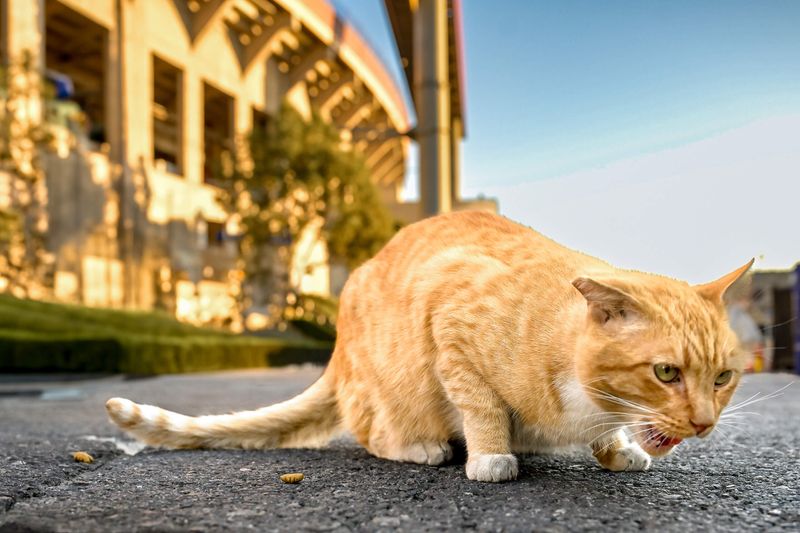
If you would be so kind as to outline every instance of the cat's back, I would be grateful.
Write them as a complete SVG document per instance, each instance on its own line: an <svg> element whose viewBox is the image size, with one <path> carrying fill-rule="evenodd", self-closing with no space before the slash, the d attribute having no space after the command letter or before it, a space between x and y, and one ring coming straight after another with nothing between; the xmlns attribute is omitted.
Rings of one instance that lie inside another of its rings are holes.
<svg viewBox="0 0 800 533"><path fill-rule="evenodd" d="M433 263L439 258L468 261L489 259L512 268L554 268L596 266L605 264L596 259L563 246L533 230L499 215L476 211L463 211L436 216L405 227L368 263L370 270L377 270L391 277L392 273L410 273Z"/></svg>
<svg viewBox="0 0 800 533"><path fill-rule="evenodd" d="M374 376L393 376L397 374L392 361L403 361L407 366L411 355L432 353L433 315L455 322L498 323L513 319L524 300L527 311L555 321L551 308L566 299L580 297L571 283L577 272L605 263L567 248L526 227L500 216L481 212L456 212L430 218L403 228L378 254L353 272L346 283L340 296L337 330L337 350L341 355L335 359L343 376L360 368ZM490 328L494 335L502 334L503 328Z"/></svg>
<svg viewBox="0 0 800 533"><path fill-rule="evenodd" d="M340 300L340 315L389 312L410 307L411 300L428 299L429 294L443 292L451 296L456 292L472 293L491 278L502 279L515 286L509 290L523 292L532 291L540 295L556 297L572 294L571 280L582 272L610 267L604 262L561 245L531 229L496 214L473 211L464 211L440 215L406 226L374 257L352 273L343 290Z"/></svg>

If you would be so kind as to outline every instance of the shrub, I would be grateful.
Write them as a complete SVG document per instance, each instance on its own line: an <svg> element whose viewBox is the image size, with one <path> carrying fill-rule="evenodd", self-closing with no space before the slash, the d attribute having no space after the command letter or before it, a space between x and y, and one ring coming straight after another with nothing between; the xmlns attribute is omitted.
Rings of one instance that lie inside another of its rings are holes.
<svg viewBox="0 0 800 533"><path fill-rule="evenodd" d="M181 323L161 313L134 312L91 308L18 299L0 294L0 372L121 372L133 374L154 374L205 371L250 367L278 366L295 363L311 362L322 363L329 358L332 346L330 342L237 336L226 332L195 327Z"/></svg>

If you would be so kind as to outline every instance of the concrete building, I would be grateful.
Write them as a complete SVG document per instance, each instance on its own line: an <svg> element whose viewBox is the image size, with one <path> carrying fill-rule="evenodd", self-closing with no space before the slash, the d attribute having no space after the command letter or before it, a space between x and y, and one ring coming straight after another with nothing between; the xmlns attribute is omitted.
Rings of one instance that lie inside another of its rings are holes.
<svg viewBox="0 0 800 533"><path fill-rule="evenodd" d="M420 202L398 205L396 211L401 219L409 221L452 210L473 209L497 212L497 203L490 199L465 200L461 198L461 157L460 144L466 133L466 81L461 0L384 0L411 93L417 118L416 125L412 133L419 147L419 184Z"/></svg>
<svg viewBox="0 0 800 533"><path fill-rule="evenodd" d="M266 122L285 97L304 114L314 108L342 130L344 139L364 154L374 182L391 208L406 221L418 218L419 209L401 205L399 196L406 171L409 115L398 89L366 41L323 0L0 0L0 56L5 65L29 52L54 89L55 100L48 112L55 127L72 132L66 148L44 157L50 216L48 240L56 262L55 294L59 299L94 305L168 309L184 319L207 322L224 320L240 276L233 268L236 250L225 231L227 216L218 204L212 165L256 124ZM315 292L327 292L330 273L323 267L302 280ZM302 254L318 265L327 263L326 250L312 239L313 254Z"/></svg>

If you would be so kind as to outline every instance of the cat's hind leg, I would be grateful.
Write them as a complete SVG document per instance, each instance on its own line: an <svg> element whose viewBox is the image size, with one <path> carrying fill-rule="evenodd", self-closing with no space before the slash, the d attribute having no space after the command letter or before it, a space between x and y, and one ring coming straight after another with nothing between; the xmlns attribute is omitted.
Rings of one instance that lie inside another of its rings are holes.
<svg viewBox="0 0 800 533"><path fill-rule="evenodd" d="M373 425L370 430L369 439L365 446L370 453L378 457L394 461L433 465L441 465L451 460L453 456L453 449L447 440L446 433L441 431L433 431L430 426L423 428L418 425L409 424L401 418L384 413L373 420Z"/></svg>
<svg viewBox="0 0 800 533"><path fill-rule="evenodd" d="M409 444L396 446L391 449L386 449L381 452L383 458L396 461L439 466L451 460L453 456L453 450L451 446L448 442L431 442L417 442Z"/></svg>
<svg viewBox="0 0 800 533"><path fill-rule="evenodd" d="M630 441L624 431L620 429L616 432L607 440L595 442L591 445L594 456L602 467L608 470L615 471L645 471L649 469L652 461L651 457L636 443Z"/></svg>

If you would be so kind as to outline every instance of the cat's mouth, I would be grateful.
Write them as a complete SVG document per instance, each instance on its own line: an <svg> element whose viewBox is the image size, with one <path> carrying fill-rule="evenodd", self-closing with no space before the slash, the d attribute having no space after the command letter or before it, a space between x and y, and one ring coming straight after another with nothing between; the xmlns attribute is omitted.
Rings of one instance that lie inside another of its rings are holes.
<svg viewBox="0 0 800 533"><path fill-rule="evenodd" d="M681 443L682 439L678 437L672 437L658 431L653 425L647 427L646 431L641 432L636 436L639 444L645 452L652 456L661 456L670 453L674 447Z"/></svg>

